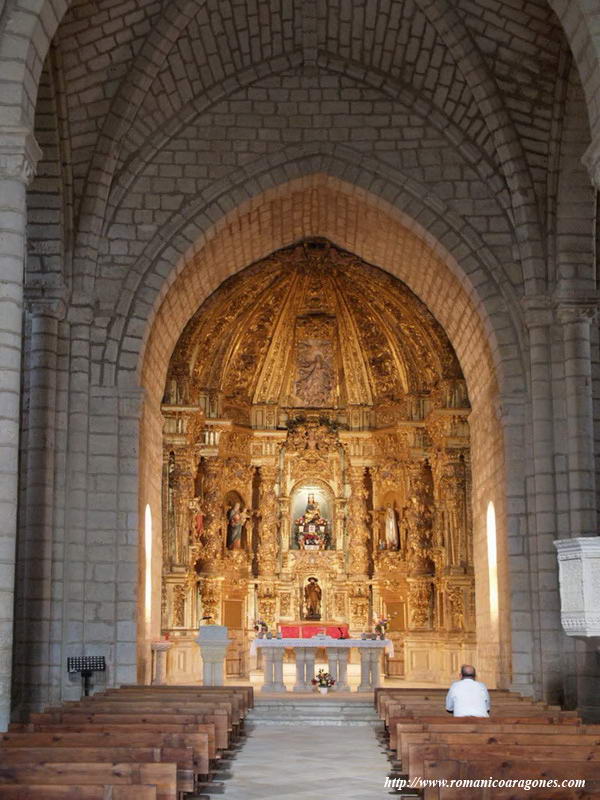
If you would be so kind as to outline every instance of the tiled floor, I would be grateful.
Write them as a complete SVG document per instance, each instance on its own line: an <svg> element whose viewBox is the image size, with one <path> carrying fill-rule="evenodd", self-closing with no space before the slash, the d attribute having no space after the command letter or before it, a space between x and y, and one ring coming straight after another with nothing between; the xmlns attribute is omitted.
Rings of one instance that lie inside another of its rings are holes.
<svg viewBox="0 0 600 800"><path fill-rule="evenodd" d="M267 800L274 797L283 800L378 800L390 797L390 789L384 789L384 781L390 770L390 763L380 747L375 731L367 727L332 727L316 726L296 727L273 725L249 724L247 740L230 764L232 776L225 780L225 792L218 796L228 800Z"/></svg>

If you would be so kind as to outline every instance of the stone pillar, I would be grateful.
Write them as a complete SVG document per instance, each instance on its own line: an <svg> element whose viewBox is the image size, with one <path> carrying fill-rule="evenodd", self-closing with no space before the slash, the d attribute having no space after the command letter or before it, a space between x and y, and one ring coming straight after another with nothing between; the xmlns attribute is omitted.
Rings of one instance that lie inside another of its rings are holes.
<svg viewBox="0 0 600 800"><path fill-rule="evenodd" d="M373 648L366 651L370 653L370 661L371 683L373 689L380 685L381 666L381 650L378 648Z"/></svg>
<svg viewBox="0 0 600 800"><path fill-rule="evenodd" d="M273 648L273 692L285 692L286 688L283 681L283 670L284 650L283 647Z"/></svg>
<svg viewBox="0 0 600 800"><path fill-rule="evenodd" d="M56 623L53 619L53 566L56 550L62 546L62 537L55 532L55 491L57 368L58 335L59 321L64 317L64 305L61 299L29 301L30 335L29 348L27 437L24 460L25 483L21 490L23 509L19 539L15 615L15 650L16 680L20 685L19 695L24 698L35 694L41 703L59 699L51 696L52 687L58 688L60 681L52 678L51 671L63 667L60 655L49 662L50 643L57 640ZM35 630L30 624L36 619Z"/></svg>
<svg viewBox="0 0 600 800"><path fill-rule="evenodd" d="M306 648L298 648L294 648L296 663L296 681L292 691L297 692L303 692L307 690L305 679L305 656L307 651Z"/></svg>
<svg viewBox="0 0 600 800"><path fill-rule="evenodd" d="M557 608L559 601L558 581L555 566L554 540L557 532L556 502L554 416L552 392L552 355L550 345L554 313L551 301L545 296L527 298L525 302L526 319L529 335L531 382L533 473L530 482L532 493L532 519L535 527L530 536L530 566L532 585L529 608L513 612L521 628L520 639L530 636L532 643L531 659L522 656L515 672L521 673L533 681L535 695L557 703L559 696L549 694L562 684L562 648L559 635L560 621L556 613L556 628L541 623L542 610ZM529 630L523 630L527 616L531 620Z"/></svg>
<svg viewBox="0 0 600 800"><path fill-rule="evenodd" d="M327 648L326 650L328 662L328 670L335 682L335 683L331 690L338 691L339 689L339 662L338 655L340 651L338 648Z"/></svg>
<svg viewBox="0 0 600 800"><path fill-rule="evenodd" d="M271 647L261 648L263 653L263 667L264 681L262 689L263 692L275 691L274 658L275 660L275 648Z"/></svg>
<svg viewBox="0 0 600 800"><path fill-rule="evenodd" d="M341 692L346 691L350 691L350 688L348 684L347 672L349 655L350 652L349 648L340 648L338 651L338 680L337 691Z"/></svg>
<svg viewBox="0 0 600 800"><path fill-rule="evenodd" d="M311 682L315 674L315 664L316 648L299 647L294 649L296 660L296 682L293 689L294 692L303 692L310 691L313 689Z"/></svg>
<svg viewBox="0 0 600 800"><path fill-rule="evenodd" d="M172 648L172 643L168 641L159 641L151 643L151 648L154 655L154 673L152 681L152 685L166 685L167 681L167 665L166 667L167 653Z"/></svg>
<svg viewBox="0 0 600 800"><path fill-rule="evenodd" d="M0 387L0 513L2 520L2 532L0 536L0 568L2 576L0 583L0 729L6 731L10 716L14 602L14 586L18 475L23 295L23 285L26 244L26 187L33 176L40 153L39 147L28 129L17 127L0 128L0 291L0 372L2 379Z"/></svg>
<svg viewBox="0 0 600 800"><path fill-rule="evenodd" d="M594 446L594 428L590 332L590 324L596 313L595 305L565 304L558 307L558 319L562 326L564 347L564 359L568 450L568 476L570 537L577 537L596 534L596 512Z"/></svg>
<svg viewBox="0 0 600 800"><path fill-rule="evenodd" d="M305 686L308 691L312 691L313 687L311 682L315 675L315 668L316 648L306 648L305 665Z"/></svg>
<svg viewBox="0 0 600 800"><path fill-rule="evenodd" d="M359 652L361 667L360 682L357 692L367 692L372 691L373 687L371 676L371 652L369 648L363 647L359 647Z"/></svg>

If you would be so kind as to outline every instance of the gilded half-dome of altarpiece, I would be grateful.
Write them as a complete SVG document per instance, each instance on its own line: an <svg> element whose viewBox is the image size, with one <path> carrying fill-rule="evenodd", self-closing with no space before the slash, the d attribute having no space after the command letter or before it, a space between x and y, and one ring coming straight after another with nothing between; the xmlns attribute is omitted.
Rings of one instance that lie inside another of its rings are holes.
<svg viewBox="0 0 600 800"><path fill-rule="evenodd" d="M276 406L282 409L324 409L340 412L351 406L407 410L410 398L439 397L440 405L454 405L447 395L455 393L461 394L460 405L467 404L461 370L449 340L427 308L399 279L324 240L307 240L278 251L253 264L224 282L202 305L188 323L171 358L165 401L195 403L200 393L219 393L230 414L242 421L252 406Z"/></svg>

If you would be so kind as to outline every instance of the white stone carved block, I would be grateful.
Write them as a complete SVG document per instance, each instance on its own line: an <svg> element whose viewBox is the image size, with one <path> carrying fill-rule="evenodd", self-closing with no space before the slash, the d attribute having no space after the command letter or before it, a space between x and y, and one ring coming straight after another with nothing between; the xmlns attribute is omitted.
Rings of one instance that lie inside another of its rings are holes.
<svg viewBox="0 0 600 800"><path fill-rule="evenodd" d="M231 641L228 637L228 630L226 626L207 625L200 627L196 641L200 648L203 670L203 685L219 686L224 684L224 663L227 649Z"/></svg>
<svg viewBox="0 0 600 800"><path fill-rule="evenodd" d="M570 636L593 637L600 637L600 537L582 537L555 541L554 543L558 553L559 576L561 603L561 620L564 631Z"/></svg>

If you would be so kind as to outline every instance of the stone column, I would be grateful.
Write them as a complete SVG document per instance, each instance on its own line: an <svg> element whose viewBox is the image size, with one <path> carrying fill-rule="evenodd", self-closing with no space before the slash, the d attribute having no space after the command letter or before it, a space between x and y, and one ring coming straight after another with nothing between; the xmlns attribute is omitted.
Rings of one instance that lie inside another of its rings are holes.
<svg viewBox="0 0 600 800"><path fill-rule="evenodd" d="M14 662L17 668L15 680L20 684L20 695L26 697L35 692L40 702L52 701L50 694L53 684L51 670L62 667L60 658L49 662L48 653L52 641L53 609L53 561L57 549L62 548L62 537L54 529L55 486L57 373L58 328L65 311L62 300L37 299L29 302L30 333L29 348L27 435L24 460L26 479L21 491L24 506L19 537L15 616L15 653ZM31 625L31 619L36 619L35 631ZM56 622L54 628L54 642L56 638Z"/></svg>
<svg viewBox="0 0 600 800"><path fill-rule="evenodd" d="M558 307L558 319L562 326L564 347L564 364L568 445L568 475L570 536L574 538L596 533L594 438L594 420L593 411L590 324L596 313L595 305L565 304Z"/></svg>
<svg viewBox="0 0 600 800"><path fill-rule="evenodd" d="M381 663L381 650L378 648L373 648L368 650L370 653L370 667L372 688L374 689L380 685Z"/></svg>
<svg viewBox="0 0 600 800"><path fill-rule="evenodd" d="M531 375L531 385L533 473L530 479L534 530L530 536L530 566L532 585L530 608L521 610L518 618L522 625L529 615L531 622L530 634L532 645L531 659L521 656L518 672L532 675L537 696L548 696L546 692L549 686L560 686L562 682L562 650L558 630L560 623L557 613L557 630L541 623L542 610L558 606L558 583L555 566L554 542L557 528L556 505L554 414L552 391L552 355L550 345L554 313L551 301L544 296L526 298L524 302L526 323L528 328ZM521 630L520 637L524 640L526 631Z"/></svg>
<svg viewBox="0 0 600 800"><path fill-rule="evenodd" d="M365 647L359 647L359 652L361 667L360 682L357 692L367 692L372 691L371 668L371 653L369 648Z"/></svg>
<svg viewBox="0 0 600 800"><path fill-rule="evenodd" d="M338 651L338 680L337 691L341 692L350 691L350 688L348 684L347 672L349 655L350 651L349 648L340 648Z"/></svg>
<svg viewBox="0 0 600 800"><path fill-rule="evenodd" d="M277 692L285 692L286 688L283 681L283 672L284 648L273 648L273 686L272 691Z"/></svg>
<svg viewBox="0 0 600 800"><path fill-rule="evenodd" d="M23 286L26 245L26 187L33 176L41 152L32 135L27 129L18 127L2 127L0 131L0 292L0 372L2 379L0 387L0 513L2 520L2 532L0 536L0 568L2 577L0 586L0 730L7 730L10 715L14 601L14 587L18 473L23 299Z"/></svg>
<svg viewBox="0 0 600 800"><path fill-rule="evenodd" d="M305 682L306 690L311 691L313 688L311 681L315 676L315 668L316 648L306 648L305 665Z"/></svg>
<svg viewBox="0 0 600 800"><path fill-rule="evenodd" d="M331 690L338 691L339 689L339 664L338 655L340 651L338 648L327 648L326 650L328 662L328 670L335 682L335 683Z"/></svg>
<svg viewBox="0 0 600 800"><path fill-rule="evenodd" d="M166 685L167 681L167 667L166 663L167 657L167 652L172 648L172 643L168 641L158 641L156 642L152 642L151 647L152 651L154 654L154 673L152 681L152 685Z"/></svg>
<svg viewBox="0 0 600 800"><path fill-rule="evenodd" d="M305 670L305 658L307 649L298 647L294 649L296 664L296 681L292 691L297 692L302 692L306 691Z"/></svg>
<svg viewBox="0 0 600 800"><path fill-rule="evenodd" d="M262 689L263 692L271 691L275 691L274 663L275 657L275 648L269 647L262 648L263 654L263 663L264 683Z"/></svg>

